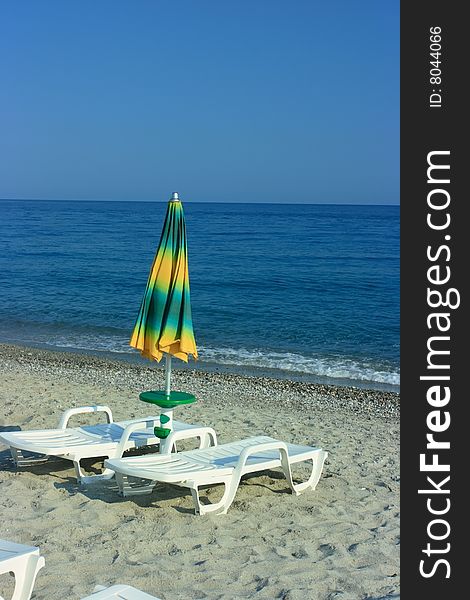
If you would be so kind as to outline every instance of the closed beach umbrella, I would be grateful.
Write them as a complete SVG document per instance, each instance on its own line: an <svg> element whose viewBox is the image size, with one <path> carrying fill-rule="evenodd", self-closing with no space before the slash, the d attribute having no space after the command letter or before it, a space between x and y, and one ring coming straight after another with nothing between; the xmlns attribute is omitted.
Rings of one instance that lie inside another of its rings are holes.
<svg viewBox="0 0 470 600"><path fill-rule="evenodd" d="M188 394L170 391L171 365L172 355L186 362L190 354L197 360L197 352L192 323L188 266L186 230L183 208L177 193L174 193L168 205L160 242L149 275L147 285L130 342L131 346L139 350L144 357L159 362L164 354L166 358L165 375L165 392L145 392L140 396L142 400L158 404L162 407L170 409L179 404L193 402L196 398L190 399ZM171 412L169 412L170 422L166 421L171 428ZM170 398L175 401L170 407ZM159 393L162 401L157 401ZM185 402L182 396L188 396Z"/></svg>

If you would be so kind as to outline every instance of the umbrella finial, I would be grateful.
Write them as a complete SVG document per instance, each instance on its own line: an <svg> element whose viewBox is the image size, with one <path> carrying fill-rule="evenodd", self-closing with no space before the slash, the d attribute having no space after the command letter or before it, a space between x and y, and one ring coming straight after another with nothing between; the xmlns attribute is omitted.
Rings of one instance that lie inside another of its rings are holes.
<svg viewBox="0 0 470 600"><path fill-rule="evenodd" d="M171 197L170 201L179 201L179 196L177 192L173 192Z"/></svg>

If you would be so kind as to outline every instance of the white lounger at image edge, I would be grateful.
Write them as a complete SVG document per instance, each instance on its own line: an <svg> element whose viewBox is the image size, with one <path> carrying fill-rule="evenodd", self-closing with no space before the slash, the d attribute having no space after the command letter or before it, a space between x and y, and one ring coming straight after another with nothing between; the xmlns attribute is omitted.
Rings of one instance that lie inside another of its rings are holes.
<svg viewBox="0 0 470 600"><path fill-rule="evenodd" d="M132 487L128 477L151 481L152 485L156 482L169 483L189 488L195 502L197 515L211 512L226 513L233 500L241 478L245 474L277 468L281 467L291 489L296 495L309 488L314 489L318 483L327 454L323 449L286 443L266 436L259 436L210 448L177 453L170 455L153 455L106 460L104 465L116 472L116 480L123 495L130 495L137 492ZM219 502L212 504L201 504L199 497L199 486L222 483L226 486L223 497ZM294 484L290 466L296 462L312 461L312 472L306 482ZM148 485L144 490L151 491Z"/></svg>
<svg viewBox="0 0 470 600"><path fill-rule="evenodd" d="M88 406L66 410L62 416L57 429L6 432L0 434L0 442L10 447L13 460L18 467L29 466L39 462L44 462L44 458L27 458L22 455L23 451L46 456L55 456L70 460L74 463L77 479L80 483L88 483L112 477L114 473L108 469L101 474L86 477L81 469L80 462L84 458L106 457L110 458L122 456L123 452L131 449L160 444L160 439L155 436L153 431L154 427L160 425L160 417L156 416L117 422L113 422L111 410L106 406ZM212 428L173 421L173 430L167 441L200 437L200 448L216 443L216 434ZM108 423L74 428L67 427L70 416L92 412L105 412Z"/></svg>
<svg viewBox="0 0 470 600"><path fill-rule="evenodd" d="M32 592L38 571L45 565L45 559L40 555L38 547L31 547L0 539L0 574L12 572L15 578L15 588L11 600L30 600ZM94 593L81 600L159 600L159 598L148 594L128 585L114 585L109 587L99 586L95 587ZM0 595L0 600L4 599Z"/></svg>
<svg viewBox="0 0 470 600"><path fill-rule="evenodd" d="M81 599L82 600L160 600L154 596L148 594L128 585L114 585L107 588L100 586L95 587L95 592L91 595Z"/></svg>
<svg viewBox="0 0 470 600"><path fill-rule="evenodd" d="M31 596L38 571L44 566L45 562L43 557L39 555L39 548L19 544L4 540L0 540L0 574L12 572L15 578L15 588L11 600L29 600Z"/></svg>

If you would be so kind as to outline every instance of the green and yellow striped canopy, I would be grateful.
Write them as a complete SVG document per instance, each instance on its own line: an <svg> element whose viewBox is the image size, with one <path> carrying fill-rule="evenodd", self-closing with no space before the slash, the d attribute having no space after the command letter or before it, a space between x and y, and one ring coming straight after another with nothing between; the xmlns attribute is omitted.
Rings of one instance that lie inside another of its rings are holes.
<svg viewBox="0 0 470 600"><path fill-rule="evenodd" d="M183 208L180 200L171 200L168 204L163 230L157 252L150 271L146 289L130 342L131 346L141 351L142 355L151 360L161 361L163 353L167 353L187 362L190 354L197 360L197 352L192 322L187 251L186 229Z"/></svg>

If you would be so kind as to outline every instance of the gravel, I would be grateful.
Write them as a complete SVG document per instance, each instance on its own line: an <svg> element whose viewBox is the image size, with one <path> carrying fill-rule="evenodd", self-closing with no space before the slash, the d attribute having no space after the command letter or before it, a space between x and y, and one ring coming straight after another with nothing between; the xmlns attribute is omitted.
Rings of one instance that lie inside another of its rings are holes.
<svg viewBox="0 0 470 600"><path fill-rule="evenodd" d="M391 420L399 419L400 399L399 393L360 388L309 383L264 377L256 377L227 373L217 373L186 369L179 371L177 367L172 373L172 386L190 391L206 404L220 407L237 405L264 410L286 409L296 413L311 412L314 408L329 411L347 411L367 417L376 417ZM130 390L137 393L147 389L157 389L163 385L163 367L151 363L147 366L76 353L52 351L26 347L0 344L0 371L13 372L23 371L41 374L79 384L84 382L101 386L105 384L121 390Z"/></svg>

